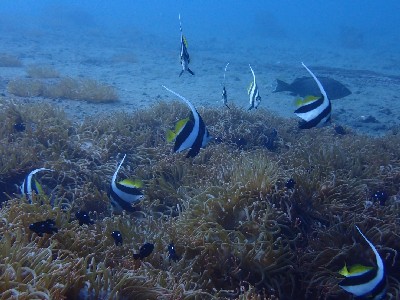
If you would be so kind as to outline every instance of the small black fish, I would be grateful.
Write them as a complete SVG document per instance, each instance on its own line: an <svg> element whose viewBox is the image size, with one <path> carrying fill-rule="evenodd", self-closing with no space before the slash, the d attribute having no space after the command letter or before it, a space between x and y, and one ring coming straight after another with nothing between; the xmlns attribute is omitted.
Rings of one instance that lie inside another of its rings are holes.
<svg viewBox="0 0 400 300"><path fill-rule="evenodd" d="M39 236L42 237L44 233L50 234L57 233L59 228L55 227L55 221L51 219L47 219L46 221L40 221L33 223L29 225L29 229L34 232Z"/></svg>
<svg viewBox="0 0 400 300"><path fill-rule="evenodd" d="M122 236L120 232L121 231L113 231L111 234L111 235L114 239L116 246L117 246L121 245L122 247L123 241Z"/></svg>
<svg viewBox="0 0 400 300"><path fill-rule="evenodd" d="M26 127L26 125L22 122L15 122L13 126L15 131L20 132L21 132L25 131Z"/></svg>
<svg viewBox="0 0 400 300"><path fill-rule="evenodd" d="M297 78L290 84L287 83L278 79L277 80L277 86L273 92L289 91L292 95L296 96L305 97L310 95L317 96L321 95L320 91L316 83L312 77L300 77L302 78ZM351 92L348 88L338 81L329 77L317 77L323 86L329 99L332 100L343 98L351 94Z"/></svg>
<svg viewBox="0 0 400 300"><path fill-rule="evenodd" d="M175 261L179 260L179 256L176 253L176 251L173 243L172 243L168 245L168 252L169 260L171 260Z"/></svg>
<svg viewBox="0 0 400 300"><path fill-rule="evenodd" d="M233 141L234 145L235 143L236 145L239 149L244 149L247 144L247 140L245 138L241 137L237 138L236 137Z"/></svg>
<svg viewBox="0 0 400 300"><path fill-rule="evenodd" d="M343 135L347 134L347 132L345 128L343 126L339 125L334 125L334 127L333 127L335 131L335 133L340 134L338 135Z"/></svg>
<svg viewBox="0 0 400 300"><path fill-rule="evenodd" d="M89 224L94 224L94 221L90 219L88 212L80 210L81 211L76 212L75 217L76 215L77 220L79 221L79 225L82 226L84 224L91 225Z"/></svg>
<svg viewBox="0 0 400 300"><path fill-rule="evenodd" d="M372 198L375 201L379 201L380 205L385 205L385 203L388 198L388 196L386 192L381 190L378 190L373 193Z"/></svg>
<svg viewBox="0 0 400 300"><path fill-rule="evenodd" d="M293 178L289 178L291 179L287 180L286 184L286 188L291 189L293 189L294 188L296 183L294 179Z"/></svg>
<svg viewBox="0 0 400 300"><path fill-rule="evenodd" d="M142 259L149 256L152 252L154 248L154 244L148 243L146 243L140 247L139 252L138 254L133 254L133 258L136 260L138 259Z"/></svg>

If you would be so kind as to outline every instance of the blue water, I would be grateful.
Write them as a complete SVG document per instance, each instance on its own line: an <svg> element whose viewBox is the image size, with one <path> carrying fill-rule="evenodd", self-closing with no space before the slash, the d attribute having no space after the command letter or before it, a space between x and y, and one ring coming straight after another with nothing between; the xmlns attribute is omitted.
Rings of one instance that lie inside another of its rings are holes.
<svg viewBox="0 0 400 300"><path fill-rule="evenodd" d="M343 28L348 28L361 35L363 40L360 46L386 50L388 46L394 51L398 51L400 19L398 15L400 8L400 1L390 0L386 1L344 0L314 1L308 0L304 1L258 1L254 0L244 1L213 0L183 1L154 0L146 1L81 1L77 0L65 1L44 0L40 1L30 0L2 0L0 7L0 24L3 30L34 28L63 28L68 34L79 33L84 29L95 28L116 33L129 29L134 29L143 33L172 39L176 37L177 15L181 12L186 31L197 38L216 38L215 43L228 39L248 43L255 47L275 39L285 39L293 43L295 49L297 42L311 46L325 43L333 47L340 46L340 37Z"/></svg>

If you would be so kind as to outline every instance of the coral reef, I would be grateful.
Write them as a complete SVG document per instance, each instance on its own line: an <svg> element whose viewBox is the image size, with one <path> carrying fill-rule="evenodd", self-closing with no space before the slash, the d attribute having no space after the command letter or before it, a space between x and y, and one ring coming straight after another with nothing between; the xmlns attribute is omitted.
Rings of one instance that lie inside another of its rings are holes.
<svg viewBox="0 0 400 300"><path fill-rule="evenodd" d="M400 227L400 135L394 133L378 138L337 133L333 127L303 131L298 129L295 121L281 119L262 109L252 112L244 111L232 105L230 110L198 108L214 140L193 159L186 159L184 154L172 154L172 146L166 142L165 133L176 121L187 115L187 108L179 102L160 102L147 109L128 114L124 112L90 117L78 124L67 118L63 111L41 103L27 104L0 98L0 185L2 193L0 215L0 297L26 299L322 299L352 299L338 284L341 279L338 271L345 263L374 265L374 258L369 248L355 232L356 223L381 253L388 276L388 297L396 300L400 295L400 263L398 258ZM140 178L143 182L144 200L136 206L135 212L114 216L107 196L112 175L123 154L128 154L119 174L121 178ZM44 172L36 176L44 188L44 195L34 196L31 205L18 193L17 186L33 168L48 167L54 172ZM29 230L29 224L53 218L59 232L41 237ZM150 256L138 261L132 257L145 242L153 243L155 248ZM95 224L80 226L74 215L79 210L88 210ZM168 259L168 246L173 241L179 258L176 262ZM377 190L383 190L388 197L384 204L374 200L372 194ZM116 246L111 234L116 229L123 235L123 245ZM15 130L15 121L26 124L25 130ZM294 186L287 188L286 181L294 178Z"/></svg>

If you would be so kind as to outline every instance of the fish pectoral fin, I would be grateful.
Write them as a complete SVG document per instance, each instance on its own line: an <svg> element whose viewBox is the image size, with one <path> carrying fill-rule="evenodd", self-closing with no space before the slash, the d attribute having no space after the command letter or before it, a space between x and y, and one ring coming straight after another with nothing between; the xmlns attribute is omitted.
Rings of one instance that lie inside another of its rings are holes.
<svg viewBox="0 0 400 300"><path fill-rule="evenodd" d="M142 181L141 181L137 179L125 179L121 181L120 180L119 184L129 187L137 188L141 188L143 185Z"/></svg>
<svg viewBox="0 0 400 300"><path fill-rule="evenodd" d="M43 189L40 183L35 179L34 182L35 182L35 186L37 190L37 192L39 195L43 195L44 194Z"/></svg>
<svg viewBox="0 0 400 300"><path fill-rule="evenodd" d="M168 130L167 133L166 138L167 136L167 142L171 142L176 138L177 134L172 130Z"/></svg>
<svg viewBox="0 0 400 300"><path fill-rule="evenodd" d="M364 274L374 269L374 267L366 266L360 264L356 264L349 267L348 268L346 264L345 265L338 273L343 276L348 277L356 276Z"/></svg>
<svg viewBox="0 0 400 300"><path fill-rule="evenodd" d="M346 277L349 276L349 271L348 271L346 263L345 263L344 267L338 271L339 274Z"/></svg>
<svg viewBox="0 0 400 300"><path fill-rule="evenodd" d="M172 142L176 137L183 129L185 125L189 122L190 118L188 117L189 118L182 119L177 122L175 126L174 130L168 130L167 133L167 140L168 142Z"/></svg>

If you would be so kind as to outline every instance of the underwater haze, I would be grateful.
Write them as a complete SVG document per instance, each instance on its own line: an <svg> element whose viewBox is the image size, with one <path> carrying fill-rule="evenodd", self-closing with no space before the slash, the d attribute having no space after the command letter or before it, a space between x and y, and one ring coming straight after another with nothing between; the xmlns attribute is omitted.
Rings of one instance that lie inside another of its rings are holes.
<svg viewBox="0 0 400 300"><path fill-rule="evenodd" d="M303 1L177 0L0 0L0 299L93 299L271 300L400 299L400 62L400 1L346 0Z"/></svg>
<svg viewBox="0 0 400 300"><path fill-rule="evenodd" d="M281 40L290 44L292 51L297 52L300 46L323 48L327 51L331 48L344 47L373 49L384 52L392 49L394 54L398 48L400 36L399 30L400 21L397 15L400 5L398 1L390 0L382 2L357 0L353 1L261 1L252 0L248 1L153 1L63 1L3 0L0 8L2 31L17 29L24 30L36 29L64 31L67 35L81 35L87 29L96 29L123 35L128 31L135 30L144 35L150 34L163 40L174 40L176 34L178 13L181 13L187 34L194 40L207 40L217 44L229 41L232 45L244 43L250 48L257 48Z"/></svg>

